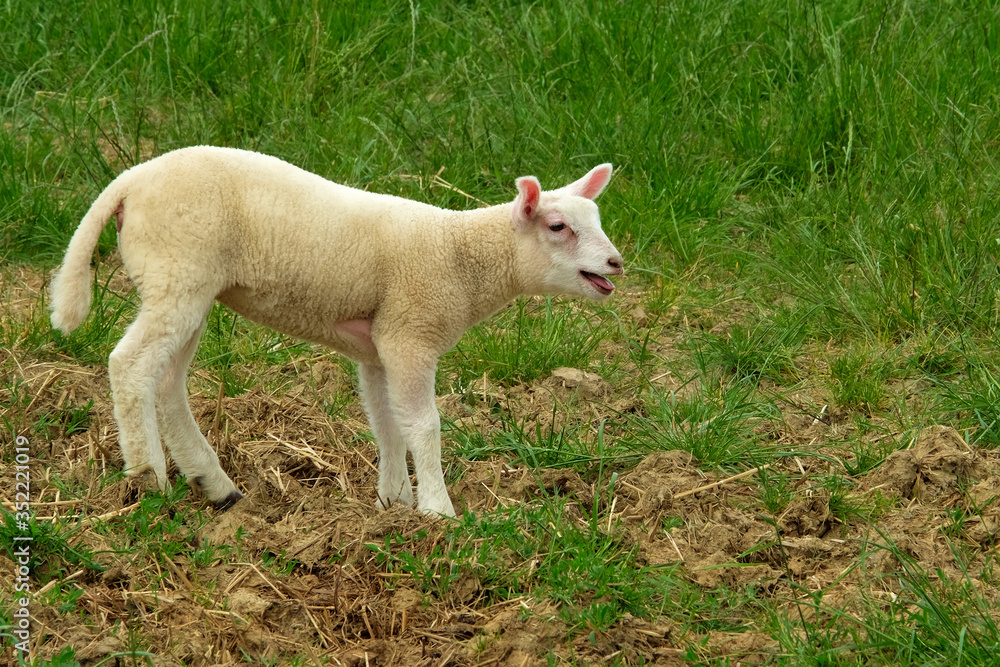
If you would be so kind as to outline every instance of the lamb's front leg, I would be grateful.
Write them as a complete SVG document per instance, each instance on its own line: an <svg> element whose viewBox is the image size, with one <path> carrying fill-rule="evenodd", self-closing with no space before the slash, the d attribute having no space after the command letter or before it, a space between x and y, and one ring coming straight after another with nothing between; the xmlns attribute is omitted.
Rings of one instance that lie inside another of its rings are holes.
<svg viewBox="0 0 1000 667"><path fill-rule="evenodd" d="M436 407L434 390L437 356L427 353L422 354L411 349L403 353L383 353L384 348L380 348L380 355L385 365L388 395L396 425L406 447L412 455L417 479L417 508L425 513L456 516L444 481L441 458L440 418Z"/></svg>
<svg viewBox="0 0 1000 667"><path fill-rule="evenodd" d="M378 507L385 509L395 503L399 503L412 506L414 498L407 470L406 455L406 447L402 435L397 427L390 403L385 371L381 368L361 363L358 368L359 383L363 402L369 422L378 445L379 459Z"/></svg>

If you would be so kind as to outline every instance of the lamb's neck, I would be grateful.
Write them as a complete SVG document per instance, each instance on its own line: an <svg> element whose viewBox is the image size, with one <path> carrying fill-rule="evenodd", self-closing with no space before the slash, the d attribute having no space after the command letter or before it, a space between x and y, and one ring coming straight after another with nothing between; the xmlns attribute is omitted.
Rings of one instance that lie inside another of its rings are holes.
<svg viewBox="0 0 1000 667"><path fill-rule="evenodd" d="M471 305L474 319L479 322L498 310L521 294L541 293L540 282L526 269L537 265L539 258L533 256L523 239L516 234L511 217L511 203L458 213L454 226L456 247L455 264L473 299Z"/></svg>

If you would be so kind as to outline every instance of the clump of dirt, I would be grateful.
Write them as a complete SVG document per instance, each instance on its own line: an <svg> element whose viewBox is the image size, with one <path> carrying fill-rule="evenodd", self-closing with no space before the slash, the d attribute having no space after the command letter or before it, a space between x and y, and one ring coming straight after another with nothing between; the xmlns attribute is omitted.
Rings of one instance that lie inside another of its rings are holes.
<svg viewBox="0 0 1000 667"><path fill-rule="evenodd" d="M697 462L689 452L677 450L649 454L633 469L622 476L623 495L632 503L631 515L645 518L672 509L674 505L674 493L696 487L705 482L706 476L699 471L696 466Z"/></svg>
<svg viewBox="0 0 1000 667"><path fill-rule="evenodd" d="M524 470L521 479L516 482L511 489L512 496L523 500L528 500L545 496L571 496L584 505L588 505L593 502L593 489L582 480L579 475L570 469L541 469L534 471Z"/></svg>
<svg viewBox="0 0 1000 667"><path fill-rule="evenodd" d="M795 537L824 537L832 527L829 493L818 489L817 492L804 498L800 498L792 501L782 515L779 521L782 536Z"/></svg>
<svg viewBox="0 0 1000 667"><path fill-rule="evenodd" d="M561 367L554 370L549 379L543 382L543 386L550 387L554 389L564 389L577 390L584 399L603 399L609 396L611 392L611 386L599 375L578 369L565 367Z"/></svg>
<svg viewBox="0 0 1000 667"><path fill-rule="evenodd" d="M893 452L882 466L867 476L868 488L881 488L899 493L905 498L931 502L954 492L961 480L981 477L989 473L977 459L973 450L953 428L942 426L932 426L922 430L911 448Z"/></svg>
<svg viewBox="0 0 1000 667"><path fill-rule="evenodd" d="M481 512L533 502L546 498L565 498L568 502L567 507L570 512L581 506L590 507L594 501L595 485L586 483L579 474L568 468L553 469L547 468L532 469L522 466L515 467L498 460L485 461L470 461L462 463L465 471L460 480L451 486L450 490L454 500L469 511Z"/></svg>
<svg viewBox="0 0 1000 667"><path fill-rule="evenodd" d="M880 520L882 533L873 533L869 524L861 519L845 520L833 510L831 492L811 481L800 461L790 460L780 466L776 462L768 472L799 480L793 499L773 517L762 509L754 476L737 480L712 472L702 472L687 452L660 452L650 455L620 479L619 492L625 504L620 513L646 564L681 564L691 581L708 590L723 584L729 587L750 585L796 597L783 581L789 577L803 585L829 587L831 597L854 602L862 579L872 573L897 571L892 549L862 546L888 539L928 570L963 576L954 552L943 538L935 516L942 504L965 506L967 515L960 526L967 539L989 545L1000 528L1000 480L997 454L972 451L954 430L936 426L922 432L911 449L905 450L862 479L853 494L838 498L839 507L866 506L873 491L898 492L904 501L919 500L927 505L891 508ZM866 567L855 570L859 557L867 559ZM972 483L963 497L961 482Z"/></svg>
<svg viewBox="0 0 1000 667"><path fill-rule="evenodd" d="M683 450L651 453L632 470L622 475L619 491L626 503L621 515L640 548L640 554L649 565L682 563L690 580L709 589L720 585L737 586L777 576L778 572L770 563L760 563L740 557L774 534L773 527L758 518L755 513L740 506L751 494L749 487L741 483L721 486L712 484L723 480L718 474L702 472L691 454ZM665 528L664 521L683 518L683 527Z"/></svg>

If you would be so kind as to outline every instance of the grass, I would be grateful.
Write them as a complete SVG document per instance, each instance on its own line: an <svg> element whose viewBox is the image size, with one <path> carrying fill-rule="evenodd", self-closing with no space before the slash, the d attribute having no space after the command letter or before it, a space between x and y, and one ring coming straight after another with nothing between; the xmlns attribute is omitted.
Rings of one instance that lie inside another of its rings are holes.
<svg viewBox="0 0 1000 667"><path fill-rule="evenodd" d="M384 543L368 545L390 572L404 573L414 578L428 595L444 599L453 588L476 581L482 595L494 601L503 601L531 594L544 596L556 604L571 633L604 632L626 613L645 615L648 608L665 606L664 593L679 585L668 578L672 568L645 568L637 565L637 549L625 547L616 537L596 529L596 524L584 529L566 517L565 500L540 506L478 516L467 513L428 554L407 553L404 542L387 537ZM539 532L532 526L545 526Z"/></svg>
<svg viewBox="0 0 1000 667"><path fill-rule="evenodd" d="M79 528L46 521L28 520L28 531L20 530L15 521L15 515L8 511L2 510L3 524L0 529L6 554L11 560L15 561L15 548L22 546L13 540L14 535L30 536L32 545L28 567L34 579L44 585L51 580L67 575L70 567L82 567L99 570L100 566L94 559L94 554L86 547L80 548L72 545L74 534Z"/></svg>
<svg viewBox="0 0 1000 667"><path fill-rule="evenodd" d="M633 439L644 444L647 451L666 450L687 450L706 466L730 466L747 460L762 448L762 437L754 430L779 416L771 400L759 398L753 383L745 380L720 379L710 375L695 378L675 392L655 392L647 401L648 414L635 417Z"/></svg>
<svg viewBox="0 0 1000 667"><path fill-rule="evenodd" d="M442 370L453 381L452 390L460 393L485 375L495 382L506 384L529 382L548 376L556 367L587 367L596 356L593 351L601 341L607 339L607 333L599 333L602 329L615 326L614 313L571 312L551 297L539 303L521 300L491 321L489 325L474 327L446 359ZM615 360L597 360L597 369L608 373Z"/></svg>
<svg viewBox="0 0 1000 667"><path fill-rule="evenodd" d="M44 280L91 201L122 169L174 148L204 142L271 153L338 182L458 209L510 199L514 177L533 173L548 187L562 185L601 161L615 163L615 179L600 201L604 227L626 257L627 274L614 301L595 306L561 298L523 299L472 330L440 363L438 394L454 394L462 407L446 414L445 454L451 488L490 490L489 506L443 529L395 527L361 540L371 549L314 563L287 544L265 549L249 537L232 544L198 537L213 518L199 511L185 484L144 498L130 515L93 524L36 519L35 582L84 568L87 574L51 588L44 604L96 627L101 565L129 563L137 590L194 600L220 618L231 612L206 580L228 562L253 562L278 600L311 575L331 590L344 572L419 590L430 610L470 608L485 618L513 604L535 621L509 620L511 630L545 636L551 664L639 664L667 646L692 664L987 664L996 643L992 542L975 531L995 520L986 497L994 471L964 482L974 511L939 500L928 529L955 552L913 551L914 526L901 517L905 500L866 481L930 425L954 426L989 467L1000 439L996 326L1000 318L999 5L992 0L964 6L921 0L906 3L572 2L427 3L397 0L344 3L256 1L222 6L186 1L121 5L9 3L1 8L0 203L2 426L36 444L32 473L46 500L109 498L118 482L98 446L115 449L104 364L140 303L116 265L114 230L102 234L91 315L67 338L48 328ZM274 494L273 506L304 521L298 498L356 496L371 480L341 478L302 451L333 451L354 470L371 444L347 386L312 373L323 352L247 322L220 305L211 312L189 385L200 424L248 489ZM748 536L779 522L795 501L826 497L828 534L804 536L866 545L858 553L820 556ZM225 648L246 661L312 665L332 632L315 613L305 624L326 630L310 640ZM491 467L568 469L579 481L574 496L546 491L507 502L516 489ZM121 656L167 650L141 612L143 596L118 613ZM375 583L358 593L368 611L336 609L374 641L382 629L374 610L390 591ZM609 387L592 395L550 379L559 366L599 374ZM675 449L695 459L655 473L636 466L647 456ZM759 466L755 475L681 501L675 494ZM36 659L35 664L74 664L81 647ZM698 535L731 528L709 553ZM0 458L13 481L14 449L2 441ZM322 420L310 421L308 392L320 395ZM646 644L660 623L671 627L664 645ZM843 575L823 579L822 558L838 562ZM501 640L479 633L485 657ZM640 621L644 633L614 643ZM176 591L182 570L193 588Z"/></svg>

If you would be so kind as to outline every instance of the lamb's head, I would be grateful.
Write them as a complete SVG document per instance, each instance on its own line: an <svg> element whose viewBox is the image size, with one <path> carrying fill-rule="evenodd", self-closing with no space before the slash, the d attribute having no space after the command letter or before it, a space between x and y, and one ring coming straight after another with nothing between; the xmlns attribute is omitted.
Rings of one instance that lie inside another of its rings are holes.
<svg viewBox="0 0 1000 667"><path fill-rule="evenodd" d="M597 204L593 201L605 188L611 178L612 164L601 164L582 178L558 190L542 191L538 180L533 176L519 177L516 182L519 192L512 209L512 218L519 237L535 251L530 253L543 291L578 295L598 300L608 297L616 288L605 276L623 274L622 256L602 230Z"/></svg>

